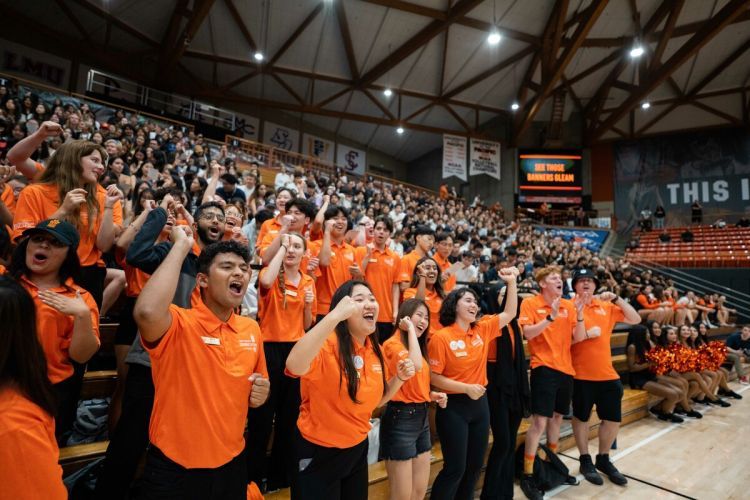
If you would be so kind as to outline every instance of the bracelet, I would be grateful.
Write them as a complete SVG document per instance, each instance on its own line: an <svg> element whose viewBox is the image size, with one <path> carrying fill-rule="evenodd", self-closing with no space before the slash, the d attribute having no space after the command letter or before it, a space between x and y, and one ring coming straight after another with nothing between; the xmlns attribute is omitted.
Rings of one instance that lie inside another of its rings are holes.
<svg viewBox="0 0 750 500"><path fill-rule="evenodd" d="M582 318L577 318L577 322L582 322L585 320Z"/></svg>
<svg viewBox="0 0 750 500"><path fill-rule="evenodd" d="M590 338L588 333L589 332L585 331L586 339L589 339Z"/></svg>
<svg viewBox="0 0 750 500"><path fill-rule="evenodd" d="M281 245L282 249L283 247L286 253L288 251L288 247L284 245Z"/></svg>
<svg viewBox="0 0 750 500"><path fill-rule="evenodd" d="M397 379L403 383L407 382L406 381L406 380L400 378L398 374L396 374Z"/></svg>

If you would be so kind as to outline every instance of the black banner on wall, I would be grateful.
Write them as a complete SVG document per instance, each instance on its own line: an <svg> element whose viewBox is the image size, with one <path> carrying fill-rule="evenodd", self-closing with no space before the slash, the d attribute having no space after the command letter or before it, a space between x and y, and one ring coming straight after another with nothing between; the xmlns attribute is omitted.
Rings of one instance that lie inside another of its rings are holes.
<svg viewBox="0 0 750 500"><path fill-rule="evenodd" d="M742 211L750 214L750 133L740 129L728 129L718 131L684 134L617 143L614 148L615 162L615 209L618 231L623 232L631 230L636 227L642 211L647 209L653 212L659 204L666 209L666 225L689 225L691 221L691 204L697 199L703 208L703 223L712 223L721 217L734 221Z"/></svg>

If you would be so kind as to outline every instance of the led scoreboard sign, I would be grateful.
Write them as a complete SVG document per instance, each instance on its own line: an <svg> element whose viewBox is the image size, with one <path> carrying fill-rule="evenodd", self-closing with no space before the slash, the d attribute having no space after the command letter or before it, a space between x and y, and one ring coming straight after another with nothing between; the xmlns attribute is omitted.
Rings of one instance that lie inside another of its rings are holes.
<svg viewBox="0 0 750 500"><path fill-rule="evenodd" d="M519 155L519 203L531 205L546 202L552 204L580 204L582 200L581 156L578 152L562 151L539 150L535 151L521 151Z"/></svg>

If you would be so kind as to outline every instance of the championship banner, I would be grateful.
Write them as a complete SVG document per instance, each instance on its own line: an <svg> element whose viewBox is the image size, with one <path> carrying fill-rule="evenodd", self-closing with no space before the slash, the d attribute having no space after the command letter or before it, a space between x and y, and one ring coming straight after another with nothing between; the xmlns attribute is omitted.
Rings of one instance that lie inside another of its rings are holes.
<svg viewBox="0 0 750 500"><path fill-rule="evenodd" d="M446 178L455 176L464 181L467 181L466 168L466 154L467 140L465 137L445 134L443 136L443 155L442 178Z"/></svg>
<svg viewBox="0 0 750 500"><path fill-rule="evenodd" d="M744 129L729 129L716 132L687 133L616 143L614 147L615 167L615 211L619 232L628 231L637 227L642 211L649 210L652 214L660 204L666 211L666 225L677 226L689 225L692 219L691 206L696 200L702 207L702 224L712 224L722 217L729 223L735 222L739 213L747 213L750 208L750 134Z"/></svg>
<svg viewBox="0 0 750 500"><path fill-rule="evenodd" d="M481 140L471 138L470 163L470 170L469 175L474 176L484 174L499 180L501 175L500 152L501 144L497 142Z"/></svg>
<svg viewBox="0 0 750 500"><path fill-rule="evenodd" d="M268 121L264 121L263 130L263 142L283 150L294 152L299 152L299 131L292 128L276 124Z"/></svg>
<svg viewBox="0 0 750 500"><path fill-rule="evenodd" d="M346 173L348 173L360 176L364 176L366 167L366 155L365 151L340 144L338 144L337 148L336 165L343 168Z"/></svg>
<svg viewBox="0 0 750 500"><path fill-rule="evenodd" d="M302 153L306 155L310 156L332 163L334 162L334 155L335 143L331 141L306 133L303 136L303 144Z"/></svg>

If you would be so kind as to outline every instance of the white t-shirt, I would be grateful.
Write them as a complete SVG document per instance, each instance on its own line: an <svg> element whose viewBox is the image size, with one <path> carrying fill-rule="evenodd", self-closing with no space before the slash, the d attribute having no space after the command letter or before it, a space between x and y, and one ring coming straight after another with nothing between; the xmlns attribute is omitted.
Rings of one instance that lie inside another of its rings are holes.
<svg viewBox="0 0 750 500"><path fill-rule="evenodd" d="M478 269L473 265L471 265L466 268L461 268L456 271L455 275L458 282L475 282L478 277Z"/></svg>

